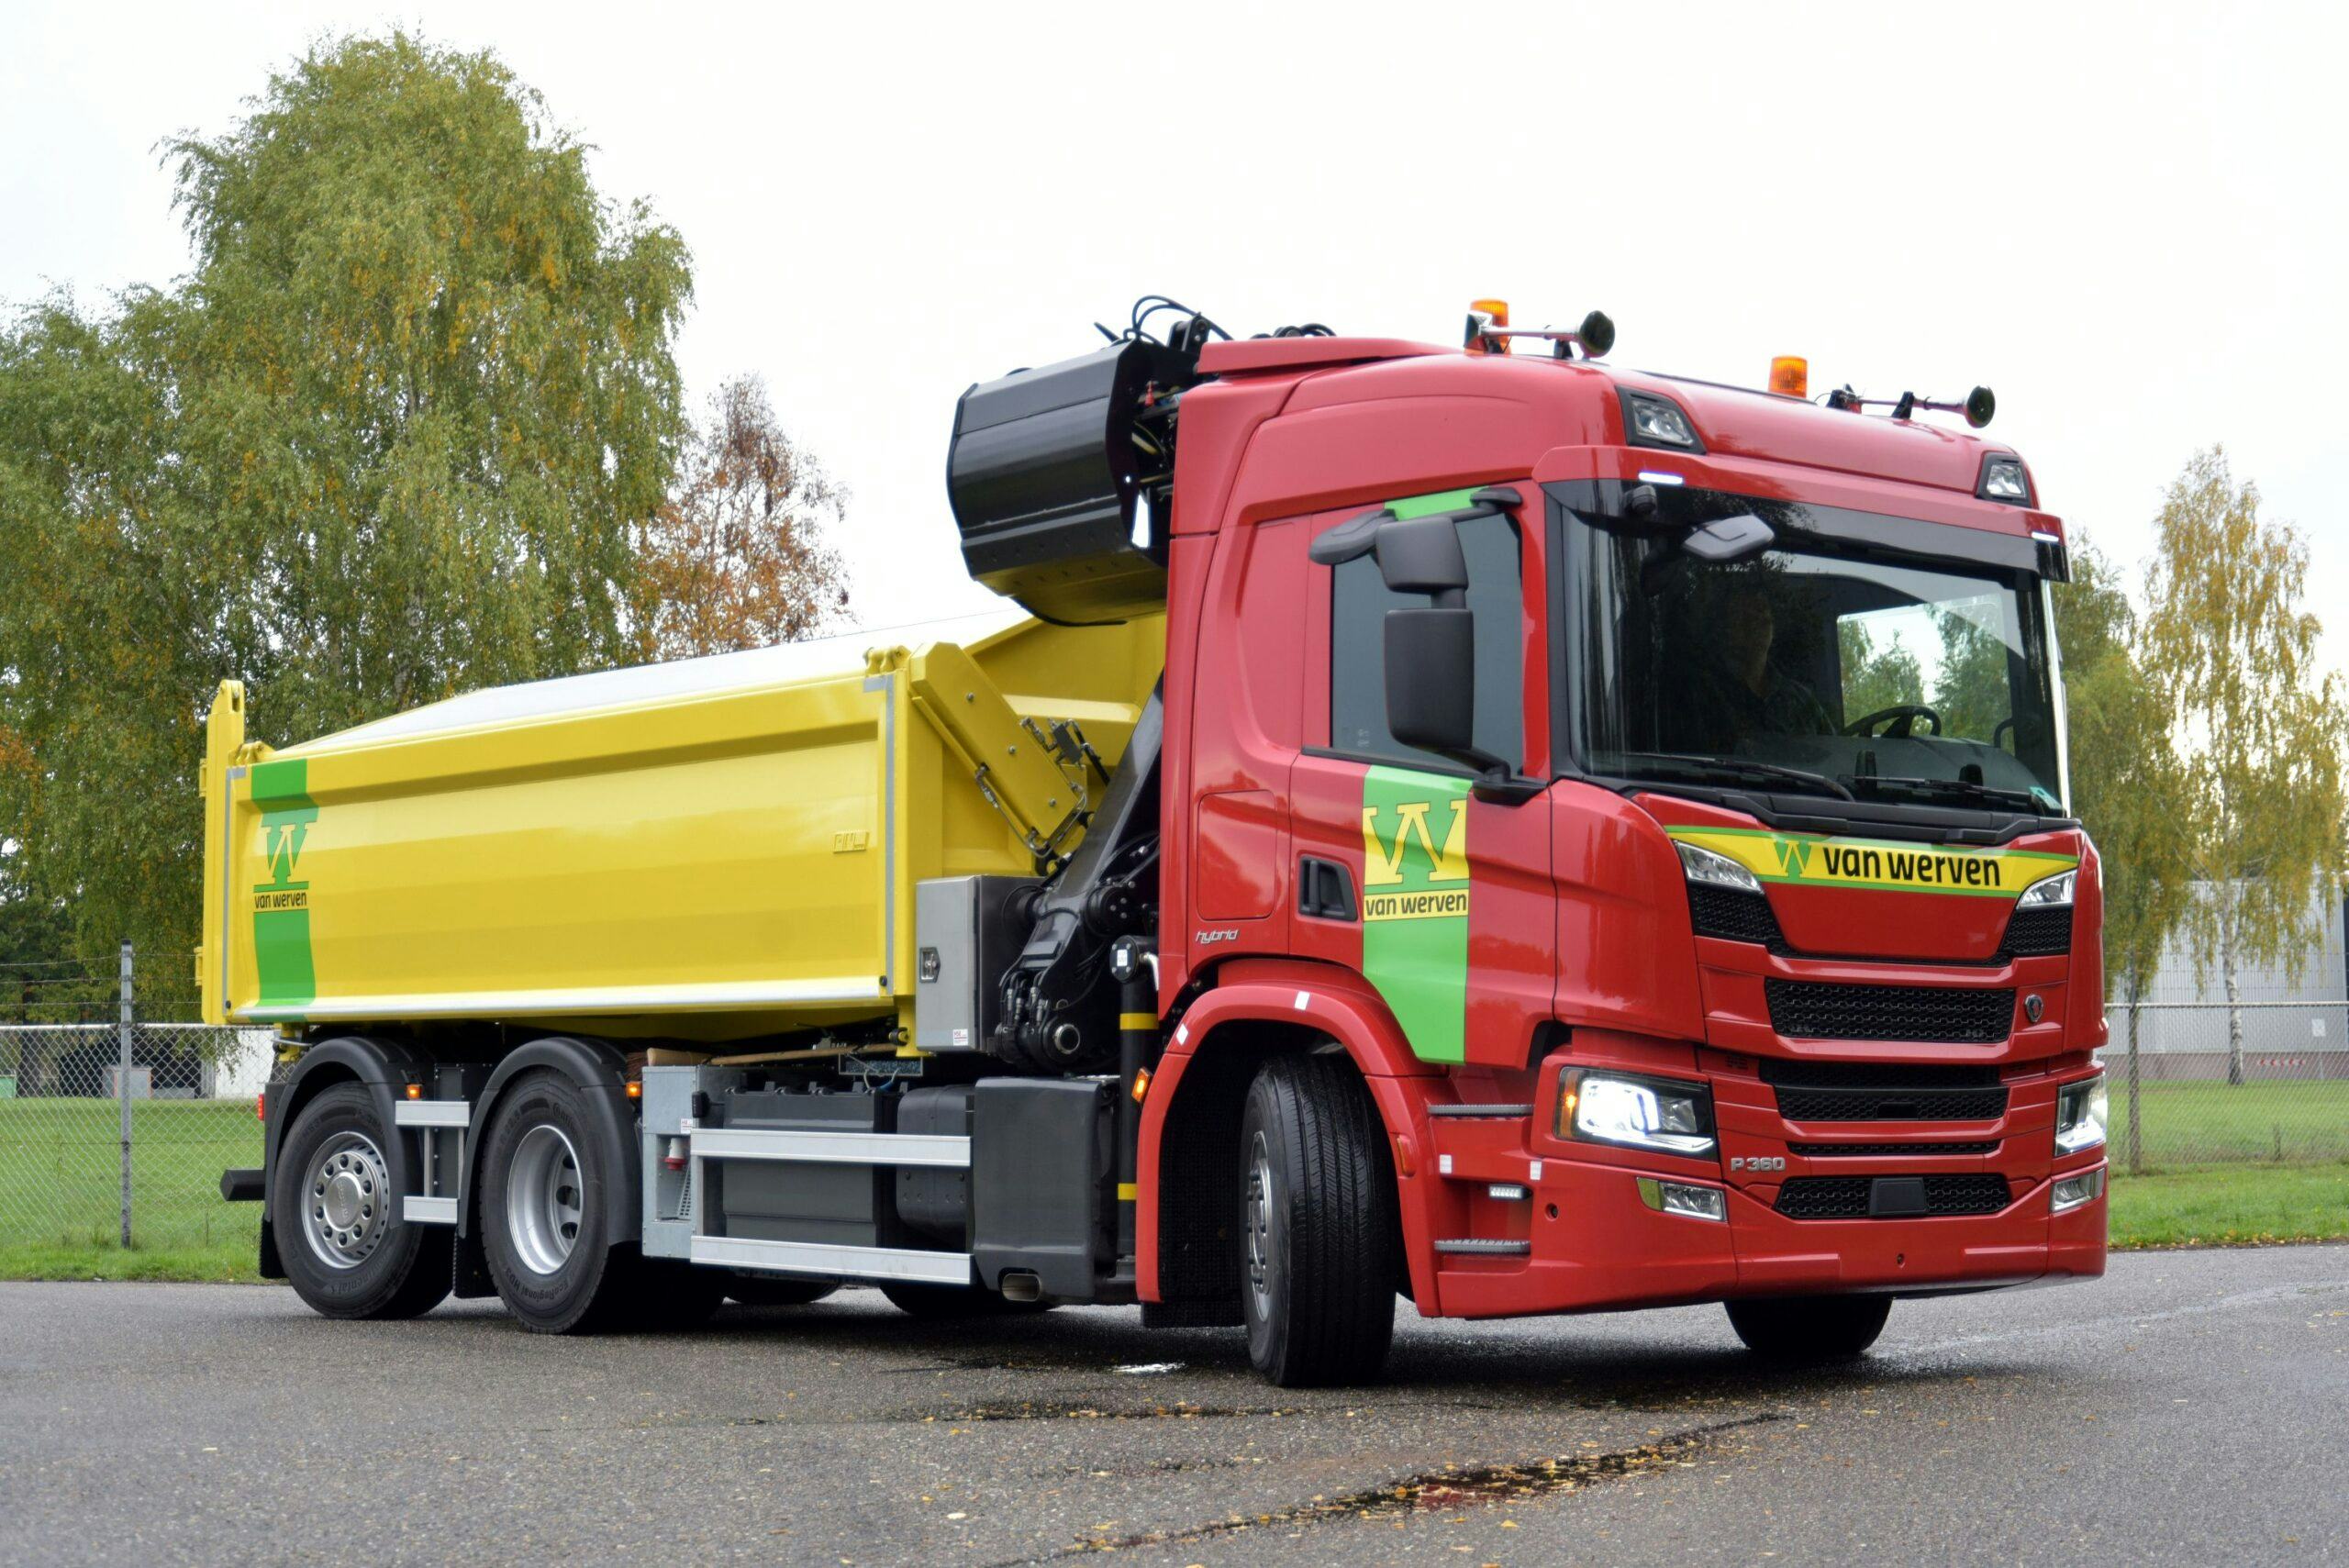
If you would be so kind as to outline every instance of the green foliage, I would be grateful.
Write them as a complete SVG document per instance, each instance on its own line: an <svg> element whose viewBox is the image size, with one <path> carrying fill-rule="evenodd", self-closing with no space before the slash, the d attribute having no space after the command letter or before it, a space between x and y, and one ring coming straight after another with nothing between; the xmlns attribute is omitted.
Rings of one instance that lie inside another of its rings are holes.
<svg viewBox="0 0 2349 1568"><path fill-rule="evenodd" d="M2171 732L2182 761L2183 805L2192 873L2206 888L2187 904L2183 924L2199 974L2219 968L2231 1004L2238 999L2238 974L2245 963L2277 964L2297 976L2317 946L2318 897L2337 888L2343 832L2345 724L2339 680L2319 662L2319 618L2303 606L2308 550L2291 525L2260 517L2256 487L2234 482L2220 448L2198 454L2170 488L2157 523L2161 550L2148 578L2143 667L2168 696ZM2240 1018L2231 1017L2231 1079L2241 1082Z"/></svg>
<svg viewBox="0 0 2349 1568"><path fill-rule="evenodd" d="M1863 617L1847 616L1836 624L1843 689L1842 716L1847 723L1891 707L1914 706L1923 703L1922 675L1915 654L1894 639L1878 649Z"/></svg>
<svg viewBox="0 0 2349 1568"><path fill-rule="evenodd" d="M2169 735L2169 695L2141 666L2137 651L2143 629L2112 563L2084 537L2075 538L2074 581L2057 589L2056 612L2067 695L2074 808L2100 852L2104 894L2104 946L2108 998L2137 1000L2154 973L2165 942L2184 913L2190 880L2188 812L2181 766Z"/></svg>
<svg viewBox="0 0 2349 1568"><path fill-rule="evenodd" d="M186 951L195 927L200 706L221 678L244 679L262 735L306 738L482 684L565 673L614 660L641 605L631 540L662 504L684 425L671 342L690 291L687 255L674 232L596 195L579 143L551 126L542 103L489 54L454 54L397 34L325 45L279 76L228 135L167 144L196 266L173 292L135 291L98 314L61 295L22 314L0 341L0 739L16 738L30 764L0 770L0 836L19 840L29 881L72 904L84 952L102 957L127 932L150 954Z"/></svg>
<svg viewBox="0 0 2349 1568"><path fill-rule="evenodd" d="M1998 632L1953 609L1943 608L1934 617L1943 644L1943 654L1936 672L1932 706L1941 716L1943 733L1987 740L1999 734L1999 727L2015 715L2008 647ZM2012 751L2012 735L2001 737Z"/></svg>

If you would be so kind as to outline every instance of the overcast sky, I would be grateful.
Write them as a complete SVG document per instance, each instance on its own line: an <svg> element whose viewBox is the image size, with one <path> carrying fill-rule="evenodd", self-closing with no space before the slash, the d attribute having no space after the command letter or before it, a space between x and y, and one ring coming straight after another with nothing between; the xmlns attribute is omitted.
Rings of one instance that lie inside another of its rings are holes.
<svg viewBox="0 0 2349 1568"><path fill-rule="evenodd" d="M1754 6L782 6L206 4L10 5L0 39L0 300L170 282L188 262L154 143L177 129L219 132L268 75L321 34L404 25L451 46L493 48L588 142L605 194L647 197L692 246L697 296L679 348L694 395L741 371L763 374L790 430L854 492L845 539L861 622L881 626L990 604L962 574L943 495L944 443L956 395L972 381L1085 350L1139 293L1174 294L1243 334L1310 318L1353 332L1450 340L1471 297L1506 296L1520 324L1613 315L1619 363L1758 385L1773 353L1807 353L1814 384L1957 396L1979 381L1996 388L1998 434L2032 461L2046 504L2132 566L2146 555L2161 490L2198 446L2221 441L2275 513L2306 530L2332 662L2349 666L2349 439L2332 406L2349 340L2349 219L2342 10L2332 6L2188 8L1884 5L1795 12Z"/></svg>

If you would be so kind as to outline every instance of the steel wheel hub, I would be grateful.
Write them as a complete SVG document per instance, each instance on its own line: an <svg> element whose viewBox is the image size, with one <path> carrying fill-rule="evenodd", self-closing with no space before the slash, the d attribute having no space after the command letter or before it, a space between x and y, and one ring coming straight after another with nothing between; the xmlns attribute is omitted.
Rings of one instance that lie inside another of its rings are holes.
<svg viewBox="0 0 2349 1568"><path fill-rule="evenodd" d="M1269 1267L1273 1246L1271 1232L1276 1199L1274 1176L1265 1139L1260 1131L1254 1136L1251 1150L1243 1221L1248 1284L1259 1322L1269 1319L1271 1306Z"/></svg>
<svg viewBox="0 0 2349 1568"><path fill-rule="evenodd" d="M391 1222L391 1199L386 1162L377 1145L363 1133L347 1130L329 1137L313 1157L305 1182L304 1235L314 1255L331 1269L346 1270L357 1267L369 1257L388 1233Z"/></svg>
<svg viewBox="0 0 2349 1568"><path fill-rule="evenodd" d="M556 1126L542 1123L528 1131L518 1145L507 1179L505 1206L507 1234L522 1264L536 1273L551 1276L562 1268L576 1243L583 1218L583 1185L576 1151L566 1135Z"/></svg>

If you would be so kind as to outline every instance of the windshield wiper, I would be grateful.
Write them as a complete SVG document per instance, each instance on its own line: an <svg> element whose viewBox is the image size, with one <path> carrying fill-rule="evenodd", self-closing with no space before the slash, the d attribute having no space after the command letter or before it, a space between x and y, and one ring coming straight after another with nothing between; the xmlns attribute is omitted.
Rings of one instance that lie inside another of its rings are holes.
<svg viewBox="0 0 2349 1568"><path fill-rule="evenodd" d="M1620 757L1644 764L1665 764L1667 768L1679 768L1684 774L1748 783L1775 781L1798 784L1809 791L1827 794L1849 801L1856 798L1847 787L1827 775L1756 760L1683 753L1622 752Z"/></svg>
<svg viewBox="0 0 2349 1568"><path fill-rule="evenodd" d="M2040 795L2044 792L2005 789L1969 781L1893 776L1855 775L1853 784L1865 788L1871 795L1891 794L1911 798L1968 805L1995 804L2017 806L2034 814L2043 814Z"/></svg>

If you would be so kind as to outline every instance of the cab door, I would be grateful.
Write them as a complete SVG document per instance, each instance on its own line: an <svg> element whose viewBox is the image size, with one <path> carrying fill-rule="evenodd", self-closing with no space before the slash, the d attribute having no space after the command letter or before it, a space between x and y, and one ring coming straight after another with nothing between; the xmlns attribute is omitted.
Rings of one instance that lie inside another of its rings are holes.
<svg viewBox="0 0 2349 1568"><path fill-rule="evenodd" d="M1524 1067L1537 1026L1553 1016L1555 944L1548 810L1539 798L1515 806L1475 798L1472 775L1455 762L1397 743L1386 726L1383 620L1386 610L1426 602L1387 591L1369 556L1333 568L1308 562L1304 594L1304 746L1291 772L1295 951L1355 969L1380 992L1419 1057L1431 1062ZM1541 530L1508 516L1484 516L1459 525L1475 622L1475 743L1522 770L1547 771L1547 668L1539 639L1544 597ZM1464 507L1468 491L1396 499L1386 505L1403 517ZM1356 507L1306 519L1310 537L1362 514ZM1538 517L1540 491L1525 484L1531 516Z"/></svg>

